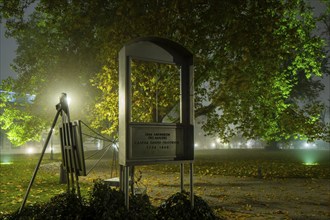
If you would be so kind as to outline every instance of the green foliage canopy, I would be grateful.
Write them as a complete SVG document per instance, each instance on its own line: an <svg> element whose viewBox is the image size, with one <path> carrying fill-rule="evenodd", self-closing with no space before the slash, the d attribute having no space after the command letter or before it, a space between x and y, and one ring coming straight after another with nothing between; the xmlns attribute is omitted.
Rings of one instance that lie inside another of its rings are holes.
<svg viewBox="0 0 330 220"><path fill-rule="evenodd" d="M326 42L319 36L313 35L317 19L313 15L313 11L303 0L285 1L270 0L264 1L241 1L235 0L215 1L211 0L205 1L198 0L190 1L169 0L153 1L119 1L87 0L62 1L42 0L36 4L34 11L27 19L21 11L35 1L19 1L9 0L1 4L1 16L7 19L8 35L14 37L18 43L17 56L13 65L14 70L19 74L19 78L11 84L11 89L20 93L32 93L36 95L35 103L24 110L26 116L37 117L41 120L33 120L37 128L43 128L51 110L49 94L59 94L63 91L80 95L80 107L75 114L80 118L87 115L91 124L105 134L112 135L117 133L118 123L118 52L123 45L133 39L143 36L157 36L167 38L177 42L189 49L195 55L195 117L206 116L202 128L209 134L216 134L225 140L240 133L247 138L260 138L270 141L276 141L293 137L324 138L329 137L329 128L318 120L324 105L316 99L322 86L314 77L323 75L322 64L325 58L324 47ZM23 111L15 106L7 104L0 121L11 126L6 126L7 131L16 130L14 123L17 119L8 112ZM33 139L37 136L27 135L30 129L25 130L19 136L22 142ZM136 98L136 106L141 109L145 103ZM151 106L140 118L141 120L153 111ZM145 82L140 88L147 87L153 79L149 78ZM30 120L22 119L22 125ZM139 89L138 98L144 90ZM162 109L167 111L170 107ZM36 134L37 130L30 133Z"/></svg>

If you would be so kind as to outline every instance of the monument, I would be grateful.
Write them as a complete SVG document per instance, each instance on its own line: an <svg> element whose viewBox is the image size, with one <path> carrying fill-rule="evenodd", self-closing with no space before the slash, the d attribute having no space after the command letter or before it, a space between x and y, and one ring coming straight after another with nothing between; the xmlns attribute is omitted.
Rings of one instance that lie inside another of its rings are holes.
<svg viewBox="0 0 330 220"><path fill-rule="evenodd" d="M193 80L193 56L189 51L179 44L164 38L151 37L137 39L125 45L119 52L119 153L120 175L120 188L125 192L125 202L127 207L129 207L129 184L133 188L134 181L129 181L129 176L134 179L134 166L161 163L176 163L180 164L181 188L183 192L183 173L184 163L189 163L190 173L190 186L191 202L193 207L193 171L194 149L194 126L193 101L194 97Z"/></svg>

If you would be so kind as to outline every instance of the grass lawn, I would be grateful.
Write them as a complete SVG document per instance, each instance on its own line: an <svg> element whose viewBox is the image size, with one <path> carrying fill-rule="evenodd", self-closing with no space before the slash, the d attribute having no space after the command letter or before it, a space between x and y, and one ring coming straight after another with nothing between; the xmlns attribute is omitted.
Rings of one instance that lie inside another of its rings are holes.
<svg viewBox="0 0 330 220"><path fill-rule="evenodd" d="M255 150L205 150L205 151L195 151L194 176L209 176L216 175L220 176L253 177L268 179L291 178L299 178L310 179L315 178L330 179L330 151L304 150L289 150L277 151ZM40 155L0 155L1 162L0 169L0 214L12 212L19 208L23 199L28 185ZM46 153L43 160L27 201L27 205L35 203L45 202L55 195L66 191L67 184L59 184L59 171L60 155L56 155L52 161ZM99 178L110 178L111 159L113 157L110 155L96 167L87 177L82 177L80 183L82 195L86 198L93 185L93 180ZM174 173L179 172L179 165L159 164L158 165L144 166L139 167L140 170L150 170L158 172L161 179L161 173L168 172Z"/></svg>

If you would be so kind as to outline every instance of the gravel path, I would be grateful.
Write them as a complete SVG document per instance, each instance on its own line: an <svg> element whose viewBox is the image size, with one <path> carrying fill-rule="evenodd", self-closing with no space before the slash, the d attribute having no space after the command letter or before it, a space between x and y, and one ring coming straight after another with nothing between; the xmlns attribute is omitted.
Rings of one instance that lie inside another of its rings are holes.
<svg viewBox="0 0 330 220"><path fill-rule="evenodd" d="M194 190L195 194L200 196L207 201L210 206L213 207L217 215L230 219L305 219L314 220L330 219L330 179L279 179L269 180L253 178L242 178L222 176L209 176L200 177L194 176ZM159 173L154 171L144 171L140 186L142 188L146 187L147 193L155 205L158 205L171 195L180 190L180 182L178 174ZM185 188L189 191L188 176L185 176Z"/></svg>

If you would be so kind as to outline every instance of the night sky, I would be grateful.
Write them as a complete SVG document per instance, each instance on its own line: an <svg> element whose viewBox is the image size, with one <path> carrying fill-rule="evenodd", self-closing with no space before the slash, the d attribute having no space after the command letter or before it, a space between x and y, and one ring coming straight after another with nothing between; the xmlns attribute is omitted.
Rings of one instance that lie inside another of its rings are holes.
<svg viewBox="0 0 330 220"><path fill-rule="evenodd" d="M16 75L10 68L10 64L13 60L15 56L16 44L15 40L13 39L9 39L5 38L5 31L4 26L5 25L1 24L0 35L1 33L0 44L0 78L1 80L5 79L9 76L16 77Z"/></svg>

